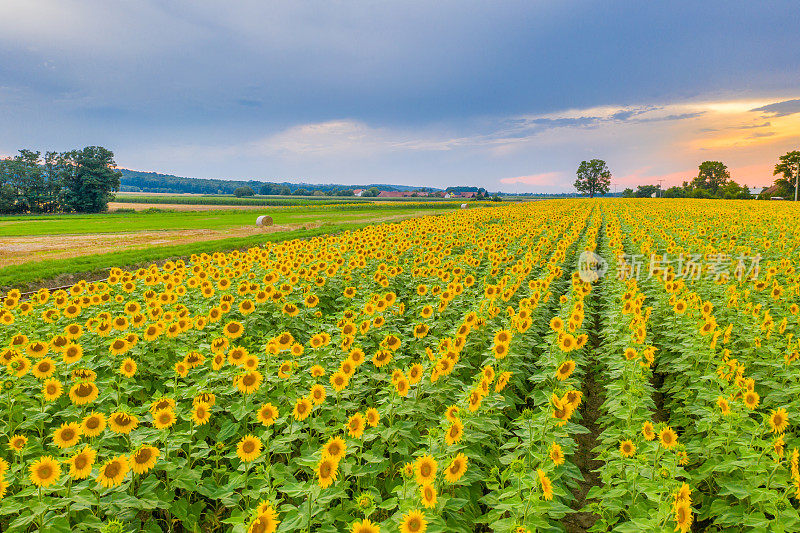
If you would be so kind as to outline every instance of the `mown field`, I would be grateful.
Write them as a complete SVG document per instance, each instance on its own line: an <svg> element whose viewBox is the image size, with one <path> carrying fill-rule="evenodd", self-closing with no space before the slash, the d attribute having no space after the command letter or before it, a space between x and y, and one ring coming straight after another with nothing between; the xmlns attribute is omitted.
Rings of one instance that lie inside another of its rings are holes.
<svg viewBox="0 0 800 533"><path fill-rule="evenodd" d="M151 531L498 532L557 531L800 531L797 414L799 391L797 210L793 204L688 200L566 200L468 210L371 226L333 235L263 244L245 251L192 255L189 259L131 271L115 269L107 279L22 299L15 290L5 295L0 316L0 361L7 371L0 400L1 479L0 528L4 531Z"/></svg>
<svg viewBox="0 0 800 533"><path fill-rule="evenodd" d="M401 197L397 198L317 196L293 196L259 195L252 197L237 197L228 195L172 194L140 193L117 193L115 201L124 204L135 204L140 203L151 204L239 206L307 206L320 204L333 205L368 204L376 203L380 204L405 203L424 203L449 202L454 200L435 197Z"/></svg>

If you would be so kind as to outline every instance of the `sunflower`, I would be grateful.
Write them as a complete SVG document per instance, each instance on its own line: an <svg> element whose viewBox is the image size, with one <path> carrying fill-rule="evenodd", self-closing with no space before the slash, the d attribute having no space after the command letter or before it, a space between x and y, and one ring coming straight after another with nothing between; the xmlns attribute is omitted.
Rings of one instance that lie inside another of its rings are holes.
<svg viewBox="0 0 800 533"><path fill-rule="evenodd" d="M455 418L452 423L445 435L445 441L448 446L451 446L460 442L462 438L464 426L460 419Z"/></svg>
<svg viewBox="0 0 800 533"><path fill-rule="evenodd" d="M346 453L346 441L340 437L331 437L323 446L323 455L326 455L332 459L338 464L344 457Z"/></svg>
<svg viewBox="0 0 800 533"><path fill-rule="evenodd" d="M405 377L401 377L395 384L395 388L397 393L402 397L407 397L409 390L409 382Z"/></svg>
<svg viewBox="0 0 800 533"><path fill-rule="evenodd" d="M755 409L759 404L760 400L760 396L754 390L749 390L744 396L743 400L746 407L750 409Z"/></svg>
<svg viewBox="0 0 800 533"><path fill-rule="evenodd" d="M435 479L437 468L437 463L431 455L425 455L418 458L415 463L415 474L417 483L421 485L427 483L432 483Z"/></svg>
<svg viewBox="0 0 800 533"><path fill-rule="evenodd" d="M262 405L259 409L257 413L257 417L260 422L265 426L269 426L273 425L275 421L279 414L277 409L272 403L267 403Z"/></svg>
<svg viewBox="0 0 800 533"><path fill-rule="evenodd" d="M129 344L125 338L117 338L110 344L109 348L109 352L113 355L120 355L126 353L131 347L130 342Z"/></svg>
<svg viewBox="0 0 800 533"><path fill-rule="evenodd" d="M338 475L338 462L329 456L323 456L317 465L316 470L319 484L323 489L329 487L336 479Z"/></svg>
<svg viewBox="0 0 800 533"><path fill-rule="evenodd" d="M42 394L45 400L49 402L55 400L61 396L63 392L63 388L61 383L58 379L50 378L45 381L42 388Z"/></svg>
<svg viewBox="0 0 800 533"><path fill-rule="evenodd" d="M647 441L652 441L655 437L654 427L651 422L647 421L643 423L641 432L644 437Z"/></svg>
<svg viewBox="0 0 800 533"><path fill-rule="evenodd" d="M423 513L419 510L415 509L404 515L401 524L400 529L401 533L424 533L427 529L427 521L426 521Z"/></svg>
<svg viewBox="0 0 800 533"><path fill-rule="evenodd" d="M319 384L314 384L316 385L312 386L309 395L314 405L319 405L325 401L326 395L325 387Z"/></svg>
<svg viewBox="0 0 800 533"><path fill-rule="evenodd" d="M229 321L223 329L223 333L227 338L231 339L235 339L240 337L244 333L244 328L240 322L234 321Z"/></svg>
<svg viewBox="0 0 800 533"><path fill-rule="evenodd" d="M29 466L30 478L33 483L38 487L47 487L57 482L61 475L61 467L57 461L51 456L42 456Z"/></svg>
<svg viewBox="0 0 800 533"><path fill-rule="evenodd" d="M171 427L176 423L177 417L173 409L171 408L167 408L156 411L153 417L153 425L158 429L166 429Z"/></svg>
<svg viewBox="0 0 800 533"><path fill-rule="evenodd" d="M363 415L360 413L356 413L349 418L346 427L350 436L356 438L360 438L365 430L365 421Z"/></svg>
<svg viewBox="0 0 800 533"><path fill-rule="evenodd" d="M447 408L445 412L445 416L449 421L453 422L459 419L458 415L460 411L459 407L455 406L456 405L452 405Z"/></svg>
<svg viewBox="0 0 800 533"><path fill-rule="evenodd" d="M434 487L431 483L426 483L420 486L420 493L422 501L423 506L427 508L432 508L436 506L437 500L437 493Z"/></svg>
<svg viewBox="0 0 800 533"><path fill-rule="evenodd" d="M18 355L15 355L8 365L6 370L12 375L16 377L21 377L25 375L30 370L31 366L30 360L26 357Z"/></svg>
<svg viewBox="0 0 800 533"><path fill-rule="evenodd" d="M379 424L380 417L379 413L377 409L373 407L368 409L365 413L367 424L371 427L375 427Z"/></svg>
<svg viewBox="0 0 800 533"><path fill-rule="evenodd" d="M769 424L771 429L773 433L783 434L788 426L788 417L785 408L780 408L780 409L772 411L769 420Z"/></svg>
<svg viewBox="0 0 800 533"><path fill-rule="evenodd" d="M262 441L257 437L249 434L240 440L237 446L237 456L244 462L250 462L256 459L260 455L263 446Z"/></svg>
<svg viewBox="0 0 800 533"><path fill-rule="evenodd" d="M237 376L234 379L234 383L239 391L244 394L251 394L259 389L263 380L262 374L258 370L253 370Z"/></svg>
<svg viewBox="0 0 800 533"><path fill-rule="evenodd" d="M81 428L77 423L73 422L71 423L64 423L53 433L53 441L58 447L62 449L73 446L79 442L81 435Z"/></svg>
<svg viewBox="0 0 800 533"><path fill-rule="evenodd" d="M173 398L162 397L152 402L149 409L152 414L154 414L158 411L165 409L174 409L176 402Z"/></svg>
<svg viewBox="0 0 800 533"><path fill-rule="evenodd" d="M305 420L310 414L312 410L312 403L307 397L302 397L297 400L293 409L293 415L296 420L301 421Z"/></svg>
<svg viewBox="0 0 800 533"><path fill-rule="evenodd" d="M555 466L559 466L564 463L565 459L564 453L562 448L558 443L553 443L549 450L549 456L551 460Z"/></svg>
<svg viewBox="0 0 800 533"><path fill-rule="evenodd" d="M683 503L676 506L674 510L674 516L676 524L675 530L684 533L688 532L691 528L693 517L690 506L687 504Z"/></svg>
<svg viewBox="0 0 800 533"><path fill-rule="evenodd" d="M175 363L174 368L175 373L179 376L182 377L186 377L188 374L189 367L182 361Z"/></svg>
<svg viewBox="0 0 800 533"><path fill-rule="evenodd" d="M43 379L50 378L56 370L55 361L48 357L41 360L34 364L32 368L32 372L35 377L39 379Z"/></svg>
<svg viewBox="0 0 800 533"><path fill-rule="evenodd" d="M444 471L445 480L450 483L455 483L464 475L467 469L468 461L467 457L463 453L459 453L451 462L449 466Z"/></svg>
<svg viewBox="0 0 800 533"><path fill-rule="evenodd" d="M624 457L628 458L634 456L636 452L636 447L630 439L628 439L621 442L619 448L620 454Z"/></svg>
<svg viewBox="0 0 800 533"><path fill-rule="evenodd" d="M275 509L269 504L263 506L259 506L258 514L251 523L247 531L249 533L274 533L279 525L278 515Z"/></svg>
<svg viewBox="0 0 800 533"><path fill-rule="evenodd" d="M128 434L139 425L138 417L124 412L115 412L109 416L108 421L109 429L115 433L124 434Z"/></svg>
<svg viewBox="0 0 800 533"><path fill-rule="evenodd" d="M130 462L131 470L137 474L142 474L146 473L153 468L160 453L158 449L152 446L144 445L130 456Z"/></svg>
<svg viewBox="0 0 800 533"><path fill-rule="evenodd" d="M128 378L130 378L134 376L137 370L137 365L135 361L131 358L126 358L121 364L119 369L119 373Z"/></svg>
<svg viewBox="0 0 800 533"><path fill-rule="evenodd" d="M545 500L552 500L553 496L553 491L552 482L542 469L537 469L537 473L538 479L542 489L543 496Z"/></svg>
<svg viewBox="0 0 800 533"><path fill-rule="evenodd" d="M216 402L216 396L212 393L205 392L207 393L201 393L193 398L193 406L199 403L207 403L209 408L214 406Z"/></svg>
<svg viewBox="0 0 800 533"><path fill-rule="evenodd" d="M325 375L325 371L323 367L317 364L318 365L313 365L310 370L310 374L315 378L324 376Z"/></svg>
<svg viewBox="0 0 800 533"><path fill-rule="evenodd" d="M9 440L8 444L8 448L12 451L19 452L23 450L28 442L28 438L26 436L18 434L14 434Z"/></svg>
<svg viewBox="0 0 800 533"><path fill-rule="evenodd" d="M71 387L69 394L71 402L76 405L85 405L94 402L97 398L99 394L99 388L92 382L80 382L82 383L77 383Z"/></svg>
<svg viewBox="0 0 800 533"><path fill-rule="evenodd" d="M45 356L48 352L49 348L47 344L39 341L35 341L28 344L26 348L26 352L31 356L37 358L41 358Z"/></svg>
<svg viewBox="0 0 800 533"><path fill-rule="evenodd" d="M210 405L204 402L200 402L194 405L192 413L192 421L197 425L203 425L209 422L211 414L211 409Z"/></svg>
<svg viewBox="0 0 800 533"><path fill-rule="evenodd" d="M495 334L494 339L494 344L503 344L507 345L511 342L512 335L511 331L507 330L500 330Z"/></svg>
<svg viewBox="0 0 800 533"><path fill-rule="evenodd" d="M120 485L130 469L129 461L124 455L120 455L107 461L100 469L97 477L97 481L107 488L111 488Z"/></svg>
<svg viewBox="0 0 800 533"><path fill-rule="evenodd" d="M508 345L504 344L496 344L493 348L494 355L496 359L501 360L505 358L508 354Z"/></svg>
<svg viewBox="0 0 800 533"><path fill-rule="evenodd" d="M677 435L670 426L665 426L659 433L659 439L660 443L664 448L669 449L673 448L677 443Z"/></svg>
<svg viewBox="0 0 800 533"><path fill-rule="evenodd" d="M577 341L573 335L569 333L567 333L559 336L558 343L559 347L562 352L569 352L573 350L577 347Z"/></svg>
<svg viewBox="0 0 800 533"><path fill-rule="evenodd" d="M556 377L560 382L566 379L572 374L575 369L576 365L573 360L568 360L561 363L557 369L556 373Z"/></svg>
<svg viewBox="0 0 800 533"><path fill-rule="evenodd" d="M81 427L82 434L87 437L92 438L96 437L102 433L106 426L106 417L101 413L92 412L92 413L88 415L82 420Z"/></svg>
<svg viewBox="0 0 800 533"><path fill-rule="evenodd" d="M83 449L76 453L66 461L70 466L69 475L71 478L76 480L85 479L89 477L97 455L96 451L87 445Z"/></svg>

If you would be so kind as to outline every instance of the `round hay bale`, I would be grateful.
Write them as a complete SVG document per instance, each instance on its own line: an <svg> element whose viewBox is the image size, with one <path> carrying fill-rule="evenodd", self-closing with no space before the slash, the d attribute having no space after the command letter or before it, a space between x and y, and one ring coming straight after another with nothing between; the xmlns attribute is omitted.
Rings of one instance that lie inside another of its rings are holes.
<svg viewBox="0 0 800 533"><path fill-rule="evenodd" d="M271 216L265 215L263 215L258 217L256 221L256 225L260 227L264 227L273 225L273 220Z"/></svg>
<svg viewBox="0 0 800 533"><path fill-rule="evenodd" d="M466 203L462 203L460 208L463 209L467 209L467 205Z"/></svg>

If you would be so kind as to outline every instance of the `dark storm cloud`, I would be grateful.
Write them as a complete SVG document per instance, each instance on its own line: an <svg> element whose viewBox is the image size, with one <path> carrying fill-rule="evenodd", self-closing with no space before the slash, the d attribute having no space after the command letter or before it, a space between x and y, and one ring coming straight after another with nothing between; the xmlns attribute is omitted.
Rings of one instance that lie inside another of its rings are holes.
<svg viewBox="0 0 800 533"><path fill-rule="evenodd" d="M775 103L753 109L750 111L761 112L772 117L778 117L785 116L800 112L800 99L794 99Z"/></svg>

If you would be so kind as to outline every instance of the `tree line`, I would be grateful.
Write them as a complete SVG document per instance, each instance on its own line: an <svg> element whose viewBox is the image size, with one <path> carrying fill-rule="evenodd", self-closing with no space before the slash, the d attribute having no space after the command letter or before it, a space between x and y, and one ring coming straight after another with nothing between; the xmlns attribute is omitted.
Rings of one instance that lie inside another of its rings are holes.
<svg viewBox="0 0 800 533"><path fill-rule="evenodd" d="M41 213L64 212L94 213L104 211L120 186L121 173L117 170L113 152L103 147L89 146L82 149L58 153L20 150L18 155L0 160L0 213Z"/></svg>
<svg viewBox="0 0 800 533"><path fill-rule="evenodd" d="M698 174L690 180L684 181L681 186L673 186L663 191L660 185L651 184L639 185L636 190L627 187L621 195L628 198L639 197L692 198L725 199L751 199L752 195L747 187L739 184L732 179L730 172L724 163L719 161L705 161L698 166ZM582 161L578 169L574 187L581 193L592 197L609 193L612 175L605 161L598 159ZM760 195L759 198L780 197L792 199L795 193L795 183L800 170L800 151L791 151L780 157L773 171L773 176L778 176L771 188Z"/></svg>

